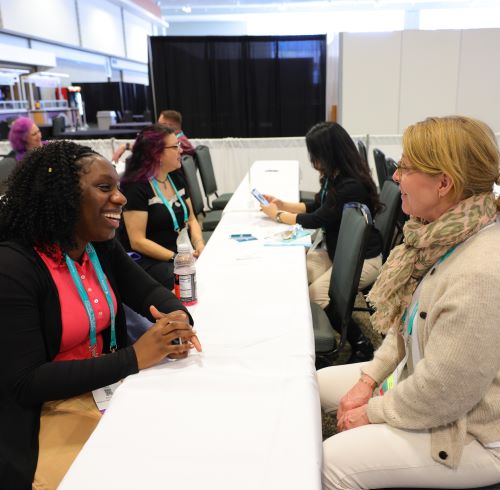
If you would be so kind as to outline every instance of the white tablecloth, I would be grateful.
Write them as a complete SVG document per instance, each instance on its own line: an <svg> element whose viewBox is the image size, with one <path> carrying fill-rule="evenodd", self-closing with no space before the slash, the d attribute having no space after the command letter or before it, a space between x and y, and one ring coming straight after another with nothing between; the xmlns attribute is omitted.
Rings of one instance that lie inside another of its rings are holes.
<svg viewBox="0 0 500 490"><path fill-rule="evenodd" d="M251 210L225 214L197 264L199 302L190 309L204 351L180 361L166 362L127 378L114 395L108 410L62 482L60 489L189 489L308 490L321 488L320 475L322 456L320 410L314 363L314 346L307 286L304 249L300 247L265 247L262 240L239 243L228 237L232 234L249 233L259 236L282 229L257 211Z"/></svg>
<svg viewBox="0 0 500 490"><path fill-rule="evenodd" d="M255 161L250 170L240 183L232 198L225 208L224 213L239 211L260 210L260 204L251 193L251 189L256 189L263 194L269 194L288 202L299 202L299 162L292 160L278 160L276 161Z"/></svg>

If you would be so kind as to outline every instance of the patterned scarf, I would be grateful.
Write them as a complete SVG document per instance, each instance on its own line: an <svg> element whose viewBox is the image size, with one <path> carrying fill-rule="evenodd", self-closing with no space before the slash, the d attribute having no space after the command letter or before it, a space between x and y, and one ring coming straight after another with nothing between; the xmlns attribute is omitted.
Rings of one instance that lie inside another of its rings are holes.
<svg viewBox="0 0 500 490"><path fill-rule="evenodd" d="M426 223L413 217L406 223L403 230L404 238L404 243L394 248L388 258L368 297L368 301L374 306L376 310L371 319L374 329L382 333L387 333L390 328L395 328L400 332L403 326L402 317L407 307L411 302L412 296L419 282L440 257L444 255L450 248L464 241L492 222L496 221L497 211L494 193L482 193L463 200L448 210L436 220L430 223Z"/></svg>

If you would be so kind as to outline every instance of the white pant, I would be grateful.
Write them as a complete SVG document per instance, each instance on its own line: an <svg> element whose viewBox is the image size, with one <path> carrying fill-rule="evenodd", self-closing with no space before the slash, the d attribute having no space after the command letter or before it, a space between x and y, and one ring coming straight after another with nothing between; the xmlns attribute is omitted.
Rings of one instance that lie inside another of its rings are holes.
<svg viewBox="0 0 500 490"><path fill-rule="evenodd" d="M436 462L431 458L430 433L426 431L413 431L397 429L385 424L370 424L334 435L323 442L323 486L324 490L337 489L371 489L397 487L436 488L452 489L457 488L469 488L489 485L500 482L500 460L494 455L492 450L485 449L479 442L474 441L465 446L459 467L455 470ZM326 412L337 410L340 398L353 386L360 376L360 368L364 363L329 367L318 371L318 376L321 404Z"/></svg>
<svg viewBox="0 0 500 490"><path fill-rule="evenodd" d="M330 299L328 294L332 270L332 263L325 249L317 249L307 254L307 270L309 286L309 293L311 301L318 304L324 309L329 305ZM363 289L371 284L375 281L382 266L382 257L378 256L364 261L358 289Z"/></svg>

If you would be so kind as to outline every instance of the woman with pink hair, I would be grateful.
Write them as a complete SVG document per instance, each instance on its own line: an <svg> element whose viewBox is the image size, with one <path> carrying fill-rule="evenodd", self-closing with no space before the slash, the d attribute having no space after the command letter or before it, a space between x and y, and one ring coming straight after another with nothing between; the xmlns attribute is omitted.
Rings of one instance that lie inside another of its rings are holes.
<svg viewBox="0 0 500 490"><path fill-rule="evenodd" d="M20 161L26 153L26 152L39 147L42 146L41 132L37 125L29 118L25 117L20 117L15 120L11 126L8 136L9 141L15 154L16 161Z"/></svg>
<svg viewBox="0 0 500 490"><path fill-rule="evenodd" d="M187 227L195 256L200 256L205 246L201 229L193 210L189 190L181 166L182 149L173 130L161 124L156 124L145 128L138 135L134 143L131 156L127 160L124 174L121 179L121 191L128 200L123 215L125 225L121 238L126 250L138 256L136 262L154 278L169 289L174 288L174 259L177 253L177 239L181 230Z"/></svg>

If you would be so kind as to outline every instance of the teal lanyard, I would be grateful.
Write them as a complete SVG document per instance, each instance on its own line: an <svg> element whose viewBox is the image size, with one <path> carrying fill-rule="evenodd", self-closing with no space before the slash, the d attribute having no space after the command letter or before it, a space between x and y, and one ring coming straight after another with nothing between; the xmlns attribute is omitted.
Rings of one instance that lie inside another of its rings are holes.
<svg viewBox="0 0 500 490"><path fill-rule="evenodd" d="M183 131L180 131L180 132L176 134L177 139L178 139L183 136L184 136L184 135Z"/></svg>
<svg viewBox="0 0 500 490"><path fill-rule="evenodd" d="M414 306L410 314L410 317L408 323L408 333L411 337L412 334L414 321L419 306L419 302L417 301ZM455 250L458 245L455 245L448 250L444 255L440 257L433 267L435 267L440 264L450 256ZM401 320L405 321L407 311L406 310Z"/></svg>
<svg viewBox="0 0 500 490"><path fill-rule="evenodd" d="M90 325L89 329L90 345L89 349L93 357L96 357L97 340L96 339L96 321L94 312L90 300L81 280L73 260L65 253L65 259L72 278L88 316ZM107 281L102 269L94 247L89 243L85 249L97 275L100 286L106 298L110 312L111 328L110 350L113 351L117 349L115 326L115 312L112 298Z"/></svg>
<svg viewBox="0 0 500 490"><path fill-rule="evenodd" d="M151 178L150 180L155 190L158 197L160 198L170 214L172 219L175 231L179 232L180 228L174 211L172 207L159 188L157 180L155 178ZM166 175L183 209L184 219L184 223L187 223L188 219L188 211L183 199L181 197L170 176L171 175Z"/></svg>
<svg viewBox="0 0 500 490"><path fill-rule="evenodd" d="M328 178L327 177L324 183L320 192L320 201L321 205L323 204L327 191L328 182Z"/></svg>

